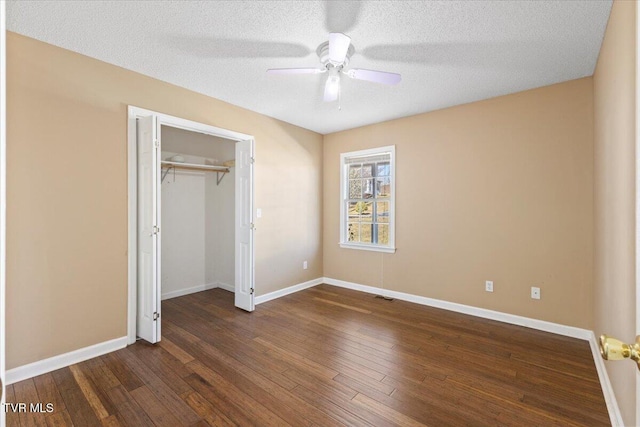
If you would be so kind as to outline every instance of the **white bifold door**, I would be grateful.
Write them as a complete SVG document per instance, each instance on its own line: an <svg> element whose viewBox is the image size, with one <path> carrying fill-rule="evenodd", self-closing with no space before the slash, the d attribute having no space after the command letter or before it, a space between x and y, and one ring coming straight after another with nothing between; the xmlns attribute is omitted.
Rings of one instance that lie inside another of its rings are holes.
<svg viewBox="0 0 640 427"><path fill-rule="evenodd" d="M156 115L138 118L137 129L137 154L138 158L137 195L137 242L138 246L137 269L137 336L151 343L157 343L160 339L160 312L159 235L160 208L159 175L160 156L159 141L159 132Z"/></svg>
<svg viewBox="0 0 640 427"><path fill-rule="evenodd" d="M255 230L253 220L253 179L254 145L253 140L236 142L236 179L235 186L236 190L235 207L236 212L235 216L236 226L235 249L235 306L248 311L254 311L254 272L253 235Z"/></svg>
<svg viewBox="0 0 640 427"><path fill-rule="evenodd" d="M179 127L222 137L231 132L168 116L138 114L136 123L137 185L137 227L136 235L137 255L136 262L137 266L136 319L136 336L152 343L160 342L161 334L161 271L160 266L161 240L161 126L174 124ZM254 139L243 140L233 138L236 142L235 200L235 306L249 312L254 310L254 244L253 199Z"/></svg>

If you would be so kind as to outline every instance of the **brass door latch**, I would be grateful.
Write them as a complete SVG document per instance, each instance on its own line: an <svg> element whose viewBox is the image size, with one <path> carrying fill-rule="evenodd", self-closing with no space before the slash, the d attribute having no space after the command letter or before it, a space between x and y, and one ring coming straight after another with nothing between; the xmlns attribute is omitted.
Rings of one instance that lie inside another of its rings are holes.
<svg viewBox="0 0 640 427"><path fill-rule="evenodd" d="M634 344L627 344L617 339L605 335L601 335L599 341L601 357L606 360L615 360L630 359L635 361L640 370L640 336L637 336Z"/></svg>

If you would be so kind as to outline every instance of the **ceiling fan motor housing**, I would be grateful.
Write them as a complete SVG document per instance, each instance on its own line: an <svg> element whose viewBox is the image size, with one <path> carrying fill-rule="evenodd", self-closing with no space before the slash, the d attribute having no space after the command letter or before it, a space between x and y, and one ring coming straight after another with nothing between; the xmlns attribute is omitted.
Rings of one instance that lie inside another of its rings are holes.
<svg viewBox="0 0 640 427"><path fill-rule="evenodd" d="M350 44L345 58L342 63L335 63L330 61L329 52L329 40L319 45L316 51L317 54L321 63L328 69L331 65L337 68L343 68L347 66L350 58L355 52L354 45Z"/></svg>

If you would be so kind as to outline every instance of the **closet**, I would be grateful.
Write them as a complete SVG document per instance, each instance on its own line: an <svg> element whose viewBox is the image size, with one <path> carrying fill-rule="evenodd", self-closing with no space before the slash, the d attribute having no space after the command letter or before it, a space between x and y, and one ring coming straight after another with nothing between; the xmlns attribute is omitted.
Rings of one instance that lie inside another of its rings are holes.
<svg viewBox="0 0 640 427"><path fill-rule="evenodd" d="M160 228L162 232L162 242L160 254L161 300L172 298L217 287L234 292L235 256L235 164L236 142L219 137L162 125L161 130L161 185Z"/></svg>

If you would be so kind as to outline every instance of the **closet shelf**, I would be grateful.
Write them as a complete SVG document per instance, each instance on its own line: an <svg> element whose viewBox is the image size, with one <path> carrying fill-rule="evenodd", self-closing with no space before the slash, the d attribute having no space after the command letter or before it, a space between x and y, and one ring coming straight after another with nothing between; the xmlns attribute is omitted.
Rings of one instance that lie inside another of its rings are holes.
<svg viewBox="0 0 640 427"><path fill-rule="evenodd" d="M167 167L166 172L162 176L161 181L164 181L164 179L170 170L171 168L180 169L186 169L217 172L217 184L219 184L226 173L229 173L229 168L224 166L220 166L199 164L178 162L169 161L161 160L161 167Z"/></svg>

